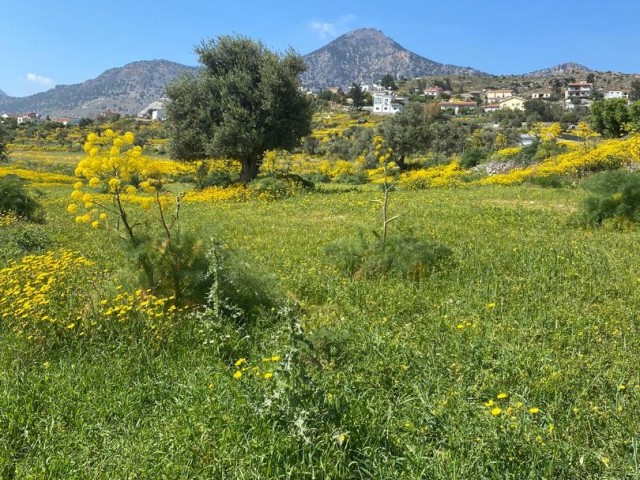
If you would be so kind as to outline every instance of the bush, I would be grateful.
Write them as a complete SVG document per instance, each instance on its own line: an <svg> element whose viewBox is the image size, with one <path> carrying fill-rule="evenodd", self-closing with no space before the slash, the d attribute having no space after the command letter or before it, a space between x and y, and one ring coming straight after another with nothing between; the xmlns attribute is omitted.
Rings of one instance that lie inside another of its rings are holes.
<svg viewBox="0 0 640 480"><path fill-rule="evenodd" d="M336 177L334 181L335 183L351 185L362 185L367 183L367 178L364 174L360 173L351 174L347 173L343 173Z"/></svg>
<svg viewBox="0 0 640 480"><path fill-rule="evenodd" d="M452 255L452 251L445 245L425 239L418 238L410 234L405 234L390 236L384 243L378 238L368 239L362 234L357 237L332 244L326 249L326 253L341 271L351 276L359 278L373 278L381 276L397 276L415 281L419 281L429 276L432 272L442 268Z"/></svg>
<svg viewBox="0 0 640 480"><path fill-rule="evenodd" d="M233 184L237 181L237 178L232 177L232 176L228 171L220 170L215 170L208 173L201 181L199 188L206 188L212 186L227 187Z"/></svg>
<svg viewBox="0 0 640 480"><path fill-rule="evenodd" d="M320 183L330 183L331 180L330 177L325 174L321 173L311 173L313 174L307 174L303 175L304 179L315 184Z"/></svg>
<svg viewBox="0 0 640 480"><path fill-rule="evenodd" d="M545 188L563 188L572 185L572 181L569 177L557 174L552 174L554 175L549 175L530 178L529 183L533 185L539 186Z"/></svg>
<svg viewBox="0 0 640 480"><path fill-rule="evenodd" d="M40 226L33 226L29 227L24 225L12 235L12 240L19 249L25 252L40 252L45 250L51 243L49 236L42 230Z"/></svg>
<svg viewBox="0 0 640 480"><path fill-rule="evenodd" d="M267 176L259 178L250 183L248 187L252 195L266 199L276 199L288 197L305 190L311 190L316 186L311 182L298 175L289 174L287 175Z"/></svg>
<svg viewBox="0 0 640 480"><path fill-rule="evenodd" d="M27 191L23 184L23 182L18 176L10 175L0 179L0 213L12 213L18 216L37 223L42 223L44 220L44 212L41 206Z"/></svg>
<svg viewBox="0 0 640 480"><path fill-rule="evenodd" d="M471 168L476 166L486 160L490 153L486 149L480 148L471 148L464 151L460 158L459 162L461 167L466 168Z"/></svg>
<svg viewBox="0 0 640 480"><path fill-rule="evenodd" d="M611 220L618 226L630 223L636 223L640 221L640 174L622 170L614 170L596 174L584 181L582 187L594 194L585 200L575 218L578 224L599 226L606 220Z"/></svg>

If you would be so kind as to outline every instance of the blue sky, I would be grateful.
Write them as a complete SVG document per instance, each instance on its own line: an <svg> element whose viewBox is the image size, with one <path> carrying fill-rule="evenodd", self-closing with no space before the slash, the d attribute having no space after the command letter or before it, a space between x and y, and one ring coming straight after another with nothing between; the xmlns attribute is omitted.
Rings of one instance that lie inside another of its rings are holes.
<svg viewBox="0 0 640 480"><path fill-rule="evenodd" d="M239 0L224 3L206 0L111 0L107 2L68 0L13 0L2 2L0 9L0 89L12 96L23 96L46 90L57 84L79 83L97 76L105 70L139 60L165 59L191 65L198 64L192 48L202 40L224 34L240 34L261 40L269 47L282 51L291 46L303 55L321 47L341 34L356 28L370 27L379 29L409 50L436 61L472 67L494 74L521 73L570 61L581 63L593 69L640 73L640 29L637 24L640 13L640 0L540 0L532 2L498 0L438 2L430 0L409 0L394 2L374 0L349 2L329 0L310 2Z"/></svg>

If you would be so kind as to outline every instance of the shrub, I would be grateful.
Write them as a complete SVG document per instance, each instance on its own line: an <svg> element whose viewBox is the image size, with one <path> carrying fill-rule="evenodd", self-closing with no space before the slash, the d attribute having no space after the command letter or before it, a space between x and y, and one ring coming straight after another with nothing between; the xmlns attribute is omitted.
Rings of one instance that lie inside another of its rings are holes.
<svg viewBox="0 0 640 480"><path fill-rule="evenodd" d="M361 185L366 184L368 179L364 174L360 173L355 173L351 174L347 173L343 173L336 177L334 181L335 183L351 185Z"/></svg>
<svg viewBox="0 0 640 480"><path fill-rule="evenodd" d="M471 148L464 151L460 158L460 166L464 168L471 168L476 166L486 160L489 154L488 150L481 148Z"/></svg>
<svg viewBox="0 0 640 480"><path fill-rule="evenodd" d="M585 200L575 218L579 224L600 226L606 220L611 220L618 226L630 223L636 223L640 221L640 174L623 170L614 170L596 174L589 178L583 183L583 187L594 194Z"/></svg>
<svg viewBox="0 0 640 480"><path fill-rule="evenodd" d="M50 245L51 241L46 232L42 230L40 226L33 226L29 227L25 225L20 228L21 229L15 231L12 236L12 240L19 249L25 252L40 252L45 250Z"/></svg>
<svg viewBox="0 0 640 480"><path fill-rule="evenodd" d="M362 234L357 237L337 242L327 247L326 254L342 272L353 277L362 278L373 278L381 276L396 276L416 281L422 280L443 266L452 257L452 252L447 246L409 234L390 235L384 243L377 237L369 239Z"/></svg>
<svg viewBox="0 0 640 480"><path fill-rule="evenodd" d="M314 188L314 184L298 175L289 174L287 175L267 176L256 179L248 185L251 195L264 199L274 199L285 198L301 192L305 190L310 190Z"/></svg>
<svg viewBox="0 0 640 480"><path fill-rule="evenodd" d="M547 188L561 188L570 186L572 184L572 180L567 176L556 174L551 175L538 177L531 177L528 183L542 187Z"/></svg>
<svg viewBox="0 0 640 480"><path fill-rule="evenodd" d="M0 213L11 213L31 221L40 223L44 221L44 211L40 205L27 191L19 177L13 175L9 175L0 180Z"/></svg>

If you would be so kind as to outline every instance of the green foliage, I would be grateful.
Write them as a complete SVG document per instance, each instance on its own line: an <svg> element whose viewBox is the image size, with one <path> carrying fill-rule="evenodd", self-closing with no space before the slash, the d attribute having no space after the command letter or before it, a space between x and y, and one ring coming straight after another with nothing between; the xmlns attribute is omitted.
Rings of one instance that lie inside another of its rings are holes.
<svg viewBox="0 0 640 480"><path fill-rule="evenodd" d="M5 132L5 128L4 126L0 124L0 163L4 163L8 161L8 153L6 144L7 142L7 133Z"/></svg>
<svg viewBox="0 0 640 480"><path fill-rule="evenodd" d="M210 283L207 278L207 273L209 266L203 242L194 233L182 233L175 229L171 238L164 237L144 238L139 244L134 246L128 241L124 247L131 250L132 255L136 258L143 273L140 277L140 282L143 287L152 291L155 296L173 296L178 305L204 303Z"/></svg>
<svg viewBox="0 0 640 480"><path fill-rule="evenodd" d="M394 77L390 74L386 74L381 78L380 83L380 85L385 88L388 89L393 90L397 90L398 88L395 81Z"/></svg>
<svg viewBox="0 0 640 480"><path fill-rule="evenodd" d="M632 80L630 87L631 85L631 87L629 95L629 100L633 101L634 102L640 101L640 79L635 78L637 79Z"/></svg>
<svg viewBox="0 0 640 480"><path fill-rule="evenodd" d="M27 220L39 223L44 222L44 211L39 203L26 189L22 180L18 176L10 175L0 178L0 213L12 213Z"/></svg>
<svg viewBox="0 0 640 480"><path fill-rule="evenodd" d="M448 140L436 138L441 130L448 128L443 126L450 123L444 119L442 111L435 105L410 103L405 111L388 117L378 125L378 133L384 138L385 142L393 151L399 165L403 166L405 156L417 153L426 153L429 149L434 148L438 151L450 150L443 146Z"/></svg>
<svg viewBox="0 0 640 480"><path fill-rule="evenodd" d="M539 143L534 143L537 147L532 159L536 161L541 161L551 157L559 155L568 152L568 147L562 144L557 143L554 139L550 141L544 141ZM527 155L527 152L522 155Z"/></svg>
<svg viewBox="0 0 640 480"><path fill-rule="evenodd" d="M334 179L334 182L339 184L354 185L363 185L368 182L368 178L362 173L357 173L351 174L347 173L343 173Z"/></svg>
<svg viewBox="0 0 640 480"><path fill-rule="evenodd" d="M524 105L526 118L528 123L539 122L554 122L559 121L564 112L564 109L556 103L552 103L541 99L533 99L525 101Z"/></svg>
<svg viewBox="0 0 640 480"><path fill-rule="evenodd" d="M476 166L481 163L488 158L490 152L483 148L469 148L463 152L460 158L460 165L464 168L471 168Z"/></svg>
<svg viewBox="0 0 640 480"><path fill-rule="evenodd" d="M12 236L12 240L18 248L24 252L41 252L51 245L52 242L50 237L40 225L36 226L30 225L22 225L21 228L15 230Z"/></svg>
<svg viewBox="0 0 640 480"><path fill-rule="evenodd" d="M594 101L590 110L591 127L597 132L606 137L613 138L617 138L626 133L627 126L632 120L627 103L626 99L611 99L607 100L602 100Z"/></svg>
<svg viewBox="0 0 640 480"><path fill-rule="evenodd" d="M531 177L528 183L545 188L562 188L569 187L573 184L573 180L568 177L556 174L552 175L542 176L535 176Z"/></svg>
<svg viewBox="0 0 640 480"><path fill-rule="evenodd" d="M206 275L208 282L208 289L206 305L203 311L205 316L211 316L215 319L232 322L237 325L246 325L257 320L263 314L273 308L279 303L280 299L274 288L269 285L264 279L257 276L248 263L242 260L237 251L233 251L226 245L213 241L213 244L206 253L208 267Z"/></svg>
<svg viewBox="0 0 640 480"><path fill-rule="evenodd" d="M260 160L265 150L290 149L297 145L301 137L310 134L311 102L299 89L298 75L306 69L302 58L291 50L283 57L267 49L263 44L244 37L221 36L214 40L204 42L195 49L203 66L198 77L185 76L167 88L167 95L171 101L167 106L170 152L173 158L185 160L201 159L207 157L224 157L237 159L242 162L241 180L245 182L257 178Z"/></svg>
<svg viewBox="0 0 640 480"><path fill-rule="evenodd" d="M622 170L607 171L596 174L586 180L582 186L593 194L582 203L580 211L576 215L575 219L579 224L598 226L609 220L619 226L638 223L640 219L640 173Z"/></svg>
<svg viewBox="0 0 640 480"><path fill-rule="evenodd" d="M276 175L260 177L250 183L248 187L256 196L262 199L273 199L286 198L302 191L314 189L314 185L311 181L303 179L301 176L289 174L291 175Z"/></svg>
<svg viewBox="0 0 640 480"><path fill-rule="evenodd" d="M353 108L360 111L365 104L365 91L363 90L361 85L357 83L353 83L347 95L351 99L353 103L352 104Z"/></svg>
<svg viewBox="0 0 640 480"><path fill-rule="evenodd" d="M446 246L436 242L401 233L389 235L384 243L378 237L372 238L361 233L359 236L334 243L327 247L326 254L342 272L356 278L377 278L387 276L394 276L414 281L420 281L425 279L433 272L446 266L450 261L453 252Z"/></svg>

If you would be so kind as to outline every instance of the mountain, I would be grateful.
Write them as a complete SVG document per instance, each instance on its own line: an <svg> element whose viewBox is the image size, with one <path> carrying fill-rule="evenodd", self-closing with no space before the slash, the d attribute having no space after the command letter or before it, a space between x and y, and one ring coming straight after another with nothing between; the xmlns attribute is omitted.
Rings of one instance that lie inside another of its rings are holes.
<svg viewBox="0 0 640 480"><path fill-rule="evenodd" d="M523 75L527 77L550 77L574 75L585 75L595 71L587 67L578 63L568 62L544 69L533 71Z"/></svg>
<svg viewBox="0 0 640 480"><path fill-rule="evenodd" d="M6 97L8 96L4 91L0 90L0 97Z"/></svg>
<svg viewBox="0 0 640 480"><path fill-rule="evenodd" d="M368 84L379 82L384 75L390 74L397 79L402 77L411 78L433 75L487 75L473 68L442 64L420 56L406 49L376 29L358 29L342 35L323 47L304 56L308 69L302 76L302 83L306 88L322 89L335 86L348 87L353 83Z"/></svg>
<svg viewBox="0 0 640 480"><path fill-rule="evenodd" d="M16 97L0 96L0 111L16 113L35 111L44 116L49 115L53 118L62 116L83 117L93 117L98 113L107 109L124 114L135 114L151 103L164 97L164 87L183 73L197 71L197 67L191 67L164 60L135 61L122 67L109 69L94 79L73 85L60 85L48 91L25 97Z"/></svg>

